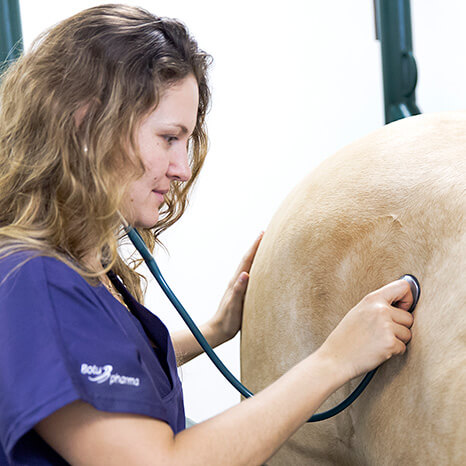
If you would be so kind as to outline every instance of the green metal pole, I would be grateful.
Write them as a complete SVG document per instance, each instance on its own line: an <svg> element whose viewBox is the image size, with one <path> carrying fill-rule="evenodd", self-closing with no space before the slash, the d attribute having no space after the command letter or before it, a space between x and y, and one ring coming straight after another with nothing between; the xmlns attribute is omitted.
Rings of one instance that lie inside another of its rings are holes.
<svg viewBox="0 0 466 466"><path fill-rule="evenodd" d="M0 0L0 67L3 68L3 64L7 66L13 61L17 59L21 54L23 50L23 46L21 22L19 0Z"/></svg>
<svg viewBox="0 0 466 466"><path fill-rule="evenodd" d="M396 120L421 113L416 103L415 92L417 81L417 71L416 62L413 54L411 20L410 0L374 0L376 27L376 38L381 44L385 115L386 124Z"/></svg>

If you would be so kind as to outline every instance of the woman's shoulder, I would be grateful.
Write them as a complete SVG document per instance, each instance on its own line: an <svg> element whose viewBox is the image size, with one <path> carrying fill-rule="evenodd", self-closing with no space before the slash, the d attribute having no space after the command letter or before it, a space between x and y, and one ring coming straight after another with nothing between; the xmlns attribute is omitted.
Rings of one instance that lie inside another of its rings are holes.
<svg viewBox="0 0 466 466"><path fill-rule="evenodd" d="M32 250L19 250L4 256L0 255L0 283L7 281L22 279L31 280L35 282L44 281L52 283L62 283L67 281L71 281L78 284L87 283L85 279L74 269L63 260L45 253Z"/></svg>
<svg viewBox="0 0 466 466"><path fill-rule="evenodd" d="M21 335L23 342L29 338L25 333L25 324L29 330L40 328L42 332L51 332L51 338L58 338L62 341L76 341L76 332L83 334L90 328L104 326L109 332L120 335L119 327L115 324L113 303L105 299L104 287L93 287L74 269L59 259L29 251L20 251L0 260L0 324L12 334Z"/></svg>
<svg viewBox="0 0 466 466"><path fill-rule="evenodd" d="M97 305L97 297L91 285L75 270L63 261L55 257L38 253L30 250L21 250L0 259L0 298L6 306L9 303L16 305L34 302L34 308L51 306L70 307L71 302L79 302L81 306L86 305L90 307Z"/></svg>

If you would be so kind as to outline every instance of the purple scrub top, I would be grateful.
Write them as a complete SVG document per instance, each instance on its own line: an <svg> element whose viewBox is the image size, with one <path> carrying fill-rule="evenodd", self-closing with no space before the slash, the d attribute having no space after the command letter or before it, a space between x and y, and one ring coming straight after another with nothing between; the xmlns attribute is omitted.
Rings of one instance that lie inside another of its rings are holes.
<svg viewBox="0 0 466 466"><path fill-rule="evenodd" d="M178 375L174 351L167 328L157 317L136 301L116 275L110 272L109 277L122 295L131 313L103 286L93 287L75 271L58 259L40 256L30 259L0 285L0 464L29 465L68 464L32 429L38 422L60 408L76 400L82 400L103 411L140 414L164 421L177 433L186 427L181 383ZM32 252L19 252L0 260L0 283L15 265L32 256ZM152 348L150 340L154 342L157 349Z"/></svg>

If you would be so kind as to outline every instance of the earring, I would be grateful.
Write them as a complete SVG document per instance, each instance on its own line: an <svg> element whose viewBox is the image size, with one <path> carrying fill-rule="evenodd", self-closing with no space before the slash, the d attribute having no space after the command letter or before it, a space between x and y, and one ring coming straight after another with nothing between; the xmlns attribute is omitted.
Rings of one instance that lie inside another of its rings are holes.
<svg viewBox="0 0 466 466"><path fill-rule="evenodd" d="M86 144L85 144L83 148L84 153L87 154L88 152L88 148Z"/></svg>

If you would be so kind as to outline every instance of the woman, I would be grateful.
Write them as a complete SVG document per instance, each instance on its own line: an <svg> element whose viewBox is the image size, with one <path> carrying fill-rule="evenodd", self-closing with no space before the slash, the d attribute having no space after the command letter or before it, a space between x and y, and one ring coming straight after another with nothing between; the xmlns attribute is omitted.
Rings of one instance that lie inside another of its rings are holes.
<svg viewBox="0 0 466 466"><path fill-rule="evenodd" d="M106 5L85 10L42 34L32 47L2 78L0 119L0 278L0 337L5 350L0 357L0 437L3 453L11 464L239 464L262 464L341 385L403 351L411 336L412 315L390 305L397 300L407 310L413 301L408 282L399 279L368 295L348 313L318 351L309 356L263 392L215 417L185 430L181 385L175 367L202 352L188 331L169 336L164 324L139 303L143 297L136 261L127 266L116 250L126 222L137 227L152 250L160 233L179 219L186 207L188 193L198 175L207 151L205 116L210 102L206 74L211 58L200 49L179 21L156 17L141 9L119 5ZM202 328L213 347L233 337L240 330L243 298L253 257L260 241L260 236L242 261L215 316Z"/></svg>

